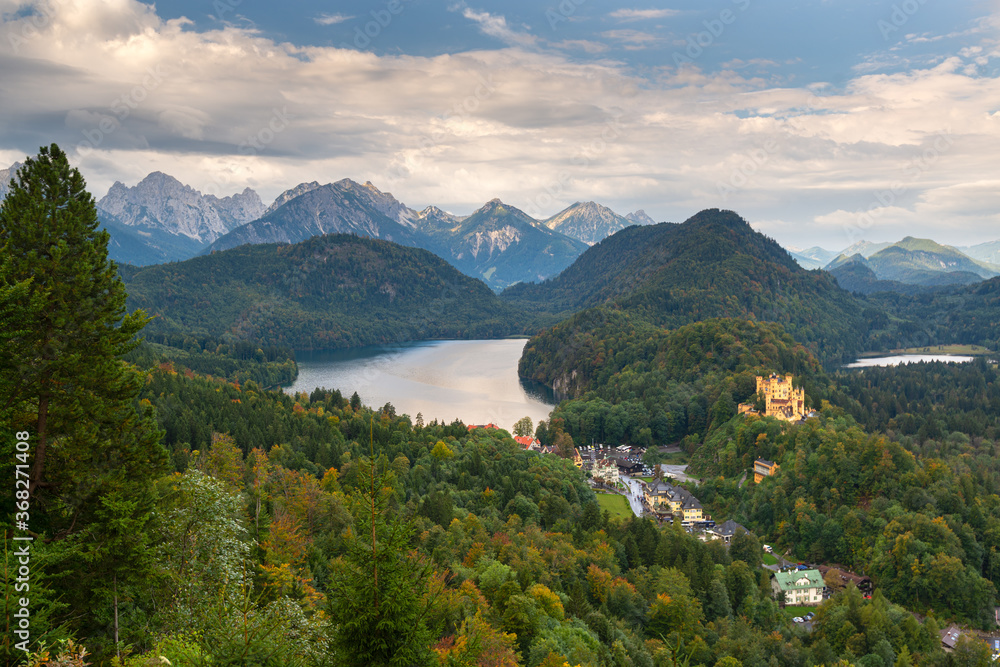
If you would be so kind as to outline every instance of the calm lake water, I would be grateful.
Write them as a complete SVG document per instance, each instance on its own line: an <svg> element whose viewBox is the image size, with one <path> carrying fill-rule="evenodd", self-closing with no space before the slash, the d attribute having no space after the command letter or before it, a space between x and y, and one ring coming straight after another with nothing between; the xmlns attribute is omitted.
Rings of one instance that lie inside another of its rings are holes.
<svg viewBox="0 0 1000 667"><path fill-rule="evenodd" d="M913 354L911 355L900 355L881 357L875 357L859 359L853 363L846 365L847 368L861 368L877 366L893 366L905 363L910 363L932 361L957 362L958 363L971 361L975 358L971 356L951 355L939 355Z"/></svg>
<svg viewBox="0 0 1000 667"><path fill-rule="evenodd" d="M299 372L297 380L286 392L311 391L317 387L340 390L346 398L356 390L365 405L378 409L388 402L395 407L397 414L406 413L414 419L421 412L426 423L434 419L450 422L457 418L468 424L494 423L509 430L518 419L529 415L534 423L547 418L555 403L551 393L544 386L521 381L517 374L517 365L527 339L509 340L430 341L329 352L301 353L296 356Z"/></svg>

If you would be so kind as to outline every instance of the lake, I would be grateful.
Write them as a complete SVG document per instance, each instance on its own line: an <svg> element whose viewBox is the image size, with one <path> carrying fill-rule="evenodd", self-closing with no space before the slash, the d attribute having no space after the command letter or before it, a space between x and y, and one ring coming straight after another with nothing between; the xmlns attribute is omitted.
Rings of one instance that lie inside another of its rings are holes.
<svg viewBox="0 0 1000 667"><path fill-rule="evenodd" d="M972 361L975 357L970 356L950 355L908 354L906 355L899 355L880 357L863 358L845 366L847 368L861 368L879 366L893 366L905 363L927 362L938 361L959 363Z"/></svg>
<svg viewBox="0 0 1000 667"><path fill-rule="evenodd" d="M536 425L539 420L547 419L555 403L551 391L541 385L520 380L517 374L518 362L527 339L502 340L461 340L431 341L324 352L300 353L296 355L299 371L298 380L284 391L291 393L302 391L310 392L317 387L340 390L346 398L356 391L364 404L377 409L390 402L399 414L408 414L415 420L417 413L421 413L426 423L434 419L450 422L457 418L468 424L485 424L491 422L510 430L518 419L528 415Z"/></svg>

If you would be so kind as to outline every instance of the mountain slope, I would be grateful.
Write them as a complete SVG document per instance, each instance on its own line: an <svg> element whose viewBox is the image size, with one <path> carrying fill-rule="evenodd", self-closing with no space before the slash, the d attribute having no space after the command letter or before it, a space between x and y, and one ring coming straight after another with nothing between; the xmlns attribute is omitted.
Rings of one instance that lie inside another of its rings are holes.
<svg viewBox="0 0 1000 667"><path fill-rule="evenodd" d="M861 255L857 254L851 258L828 271L836 280L839 286L851 292L863 294L869 294L879 292L895 292L907 294L915 294L928 290L925 286L908 284L896 281L880 280Z"/></svg>
<svg viewBox="0 0 1000 667"><path fill-rule="evenodd" d="M162 172L152 172L132 188L117 181L97 204L98 209L113 216L121 224L148 232L159 231L188 238L203 246L214 241L228 232L258 217L265 209L256 192L247 187L242 193L222 198L203 194Z"/></svg>
<svg viewBox="0 0 1000 667"><path fill-rule="evenodd" d="M979 280L996 276L997 272L990 269L984 263L971 259L955 249L938 244L931 240L906 237L901 241L869 256L866 262L880 280L893 280L905 283L927 285L958 284L970 284Z"/></svg>
<svg viewBox="0 0 1000 667"><path fill-rule="evenodd" d="M18 169L24 165L20 162L15 162L12 166L6 169L0 170L0 201L2 201L6 196L9 190L9 185L11 180L16 178L16 174Z"/></svg>
<svg viewBox="0 0 1000 667"><path fill-rule="evenodd" d="M956 247L957 250L974 259L994 265L1000 265L1000 240L978 244L973 246L962 246Z"/></svg>
<svg viewBox="0 0 1000 667"><path fill-rule="evenodd" d="M260 345L285 345L298 350L331 349L433 338L496 337L520 332L519 315L479 281L463 275L443 260L425 250L405 247L384 241L344 234L331 234L292 245L248 245L181 262L121 272L129 294L129 309L141 308L158 317L146 328L150 333L248 340Z"/></svg>
<svg viewBox="0 0 1000 667"><path fill-rule="evenodd" d="M543 222L546 227L565 235L584 242L589 246L634 223L626 218L605 207L591 201L582 203L577 202Z"/></svg>
<svg viewBox="0 0 1000 667"><path fill-rule="evenodd" d="M202 247L201 243L185 236L172 234L161 229L153 229L142 227L131 227L122 223L114 216L99 209L98 214L101 229L108 231L110 237L108 247L109 258L121 264L144 266L189 258L197 254Z"/></svg>
<svg viewBox="0 0 1000 667"><path fill-rule="evenodd" d="M786 248L791 256L802 267L810 270L822 268L838 255L838 253L824 249L818 246L814 246L807 249L801 249L790 247Z"/></svg>
<svg viewBox="0 0 1000 667"><path fill-rule="evenodd" d="M836 284L829 274L805 271L775 242L754 231L747 222L733 212L712 209L701 212L682 224L663 223L649 227L629 227L590 248L576 262L556 278L537 285L516 285L501 294L505 300L541 312L568 314L586 308L606 303L644 318L653 323L671 328L692 322L719 317L732 317L779 322L799 341L810 344L818 355L827 360L849 356L861 346L867 329L859 302Z"/></svg>
<svg viewBox="0 0 1000 667"><path fill-rule="evenodd" d="M296 243L319 235L335 233L350 233L387 240L410 246L421 246L422 236L414 230L411 221L413 213L388 193L383 193L369 183L361 185L349 179L344 179L338 182L314 187L313 183L300 185L284 193L276 201L277 206L261 217L223 236L206 248L205 253L234 248L245 244Z"/></svg>
<svg viewBox="0 0 1000 667"><path fill-rule="evenodd" d="M644 210L640 209L623 216L628 220L637 225L652 225L657 223L653 218L651 218Z"/></svg>
<svg viewBox="0 0 1000 667"><path fill-rule="evenodd" d="M519 209L507 205L495 198L469 216L448 226L439 219L436 227L424 226L424 230L431 239L430 249L449 261L466 274L480 277L493 288L499 290L515 283L531 280L542 280L557 274L571 264L587 247L585 243L548 229Z"/></svg>

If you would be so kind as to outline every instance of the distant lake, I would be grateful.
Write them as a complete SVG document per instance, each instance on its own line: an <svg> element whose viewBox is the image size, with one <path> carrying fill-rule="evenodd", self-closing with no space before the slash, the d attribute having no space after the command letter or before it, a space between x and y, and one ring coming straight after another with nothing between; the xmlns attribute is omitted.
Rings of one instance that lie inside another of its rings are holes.
<svg viewBox="0 0 1000 667"><path fill-rule="evenodd" d="M517 363L528 340L524 339L502 340L465 340L431 341L324 352L300 353L296 355L299 371L298 379L285 392L310 392L317 387L340 390L346 398L356 391L364 404L376 409L388 402L395 407L397 414L408 414L413 420L421 412L426 424L433 419L450 423L457 418L468 424L494 423L510 431L518 419L529 415L534 423L547 418L555 403L551 391L541 385L520 380L517 374Z"/></svg>
<svg viewBox="0 0 1000 667"><path fill-rule="evenodd" d="M972 361L975 357L970 356L950 355L906 354L908 355L899 355L880 357L863 358L845 366L847 368L861 368L879 366L893 366L907 363L940 361L941 362L951 362L960 363Z"/></svg>

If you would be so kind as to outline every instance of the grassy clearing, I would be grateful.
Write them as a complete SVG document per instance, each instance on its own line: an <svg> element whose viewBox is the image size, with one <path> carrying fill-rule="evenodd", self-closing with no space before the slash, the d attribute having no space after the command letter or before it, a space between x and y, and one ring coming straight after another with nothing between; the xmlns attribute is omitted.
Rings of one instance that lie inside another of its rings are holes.
<svg viewBox="0 0 1000 667"><path fill-rule="evenodd" d="M597 494L597 499L602 511L606 509L610 512L612 516L617 516L623 518L628 518L633 516L628 500L623 496L612 494Z"/></svg>
<svg viewBox="0 0 1000 667"><path fill-rule="evenodd" d="M776 565L778 562L777 558L773 555L765 552L762 556L762 562L767 565Z"/></svg>
<svg viewBox="0 0 1000 667"><path fill-rule="evenodd" d="M689 463L690 457L687 452L670 452L672 453L664 454L661 462L670 465L684 465Z"/></svg>

